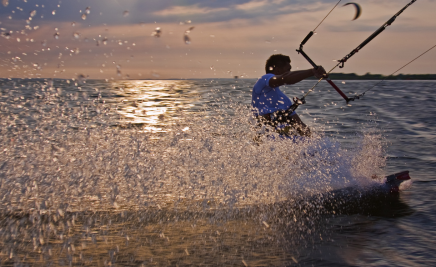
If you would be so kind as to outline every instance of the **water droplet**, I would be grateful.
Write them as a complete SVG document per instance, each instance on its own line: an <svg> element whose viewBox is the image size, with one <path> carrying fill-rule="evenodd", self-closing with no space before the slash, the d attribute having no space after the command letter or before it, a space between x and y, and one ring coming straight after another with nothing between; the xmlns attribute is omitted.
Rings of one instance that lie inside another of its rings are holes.
<svg viewBox="0 0 436 267"><path fill-rule="evenodd" d="M42 46L46 47L45 46L47 45L47 41L45 40L41 42Z"/></svg>
<svg viewBox="0 0 436 267"><path fill-rule="evenodd" d="M187 34L184 35L184 40L185 44L190 44L191 42L191 40Z"/></svg>
<svg viewBox="0 0 436 267"><path fill-rule="evenodd" d="M21 41L20 38L17 38L17 42L20 42Z"/></svg>
<svg viewBox="0 0 436 267"><path fill-rule="evenodd" d="M85 13L83 14L82 14L81 18L83 19L81 20L86 20L87 16Z"/></svg>
<svg viewBox="0 0 436 267"><path fill-rule="evenodd" d="M37 11L35 10L34 10L30 12L30 17L34 17L36 15Z"/></svg>
<svg viewBox="0 0 436 267"><path fill-rule="evenodd" d="M79 39L80 38L80 34L78 32L74 32L73 35L75 39Z"/></svg>
<svg viewBox="0 0 436 267"><path fill-rule="evenodd" d="M9 32L5 32L1 34L3 35L2 36L7 39L10 39L11 34Z"/></svg>
<svg viewBox="0 0 436 267"><path fill-rule="evenodd" d="M90 7L87 7L85 10L86 15L87 14L90 14Z"/></svg>
<svg viewBox="0 0 436 267"><path fill-rule="evenodd" d="M120 65L116 65L117 72L117 76L121 76L122 74L121 70L121 66Z"/></svg>
<svg viewBox="0 0 436 267"><path fill-rule="evenodd" d="M191 27L187 30L185 31L185 35L190 33L195 27L193 27L195 26Z"/></svg>
<svg viewBox="0 0 436 267"><path fill-rule="evenodd" d="M56 14L56 10L53 10L52 13L52 15L55 15Z"/></svg>
<svg viewBox="0 0 436 267"><path fill-rule="evenodd" d="M151 74L153 77L157 78L161 77L160 76L157 72L153 71L152 70Z"/></svg>
<svg viewBox="0 0 436 267"><path fill-rule="evenodd" d="M9 1L7 0L3 0L2 3L4 7L7 7L9 3Z"/></svg>
<svg viewBox="0 0 436 267"><path fill-rule="evenodd" d="M344 81L342 81L342 84L346 84L346 82Z"/></svg>
<svg viewBox="0 0 436 267"><path fill-rule="evenodd" d="M161 28L159 27L157 27L152 34L152 36L159 37L161 36L162 32Z"/></svg>
<svg viewBox="0 0 436 267"><path fill-rule="evenodd" d="M59 39L59 32L56 32L54 35L55 40L56 39Z"/></svg>
<svg viewBox="0 0 436 267"><path fill-rule="evenodd" d="M127 10L123 12L123 16L125 17L129 16L129 11Z"/></svg>
<svg viewBox="0 0 436 267"><path fill-rule="evenodd" d="M193 21L190 20L186 20L184 21L183 21L179 23L180 25L189 24Z"/></svg>
<svg viewBox="0 0 436 267"><path fill-rule="evenodd" d="M103 45L107 45L107 43L108 39L106 37L102 40L103 44Z"/></svg>
<svg viewBox="0 0 436 267"><path fill-rule="evenodd" d="M72 27L75 27L76 26L76 22L73 21L71 24Z"/></svg>

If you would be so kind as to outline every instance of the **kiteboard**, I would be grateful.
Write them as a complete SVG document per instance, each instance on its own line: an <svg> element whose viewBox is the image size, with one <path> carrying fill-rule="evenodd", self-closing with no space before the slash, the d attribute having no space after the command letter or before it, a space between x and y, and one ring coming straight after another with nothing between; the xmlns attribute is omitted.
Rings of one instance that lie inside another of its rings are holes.
<svg viewBox="0 0 436 267"><path fill-rule="evenodd" d="M389 212L391 206L399 203L400 192L410 187L412 183L412 181L408 171L404 171L384 177L384 181L381 183L374 183L373 185L364 187L349 187L328 192L321 195L324 209L328 212L335 214L354 214L358 213L365 214L377 214L381 209Z"/></svg>

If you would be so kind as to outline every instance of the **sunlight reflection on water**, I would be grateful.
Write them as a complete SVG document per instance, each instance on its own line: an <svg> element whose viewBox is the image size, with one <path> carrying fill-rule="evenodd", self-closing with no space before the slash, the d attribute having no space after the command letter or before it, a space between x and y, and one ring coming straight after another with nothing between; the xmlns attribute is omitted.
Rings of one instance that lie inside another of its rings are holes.
<svg viewBox="0 0 436 267"><path fill-rule="evenodd" d="M144 124L144 132L166 132L165 127L171 125L178 117L178 113L182 110L188 110L193 106L192 102L196 101L200 97L196 91L191 89L193 84L191 81L167 80L142 80L134 81L125 80L113 82L111 85L116 94L117 98L121 99L118 106L117 113L128 119L132 124Z"/></svg>

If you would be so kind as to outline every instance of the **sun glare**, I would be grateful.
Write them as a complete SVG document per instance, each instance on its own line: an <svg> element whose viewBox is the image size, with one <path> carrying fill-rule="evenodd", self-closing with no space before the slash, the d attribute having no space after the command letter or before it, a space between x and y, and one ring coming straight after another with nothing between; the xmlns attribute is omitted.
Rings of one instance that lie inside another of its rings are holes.
<svg viewBox="0 0 436 267"><path fill-rule="evenodd" d="M175 123L181 110L187 110L193 105L188 102L185 95L191 93L187 91L190 86L189 82L185 81L171 80L125 80L112 82L112 88L120 100L118 104L117 112L129 122L134 125L139 126L146 132L166 132L165 127Z"/></svg>

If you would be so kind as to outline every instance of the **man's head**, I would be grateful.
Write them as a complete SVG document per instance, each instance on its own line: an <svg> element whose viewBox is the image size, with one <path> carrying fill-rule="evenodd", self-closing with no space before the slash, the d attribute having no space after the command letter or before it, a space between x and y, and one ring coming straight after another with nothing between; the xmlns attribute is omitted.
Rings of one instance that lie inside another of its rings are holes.
<svg viewBox="0 0 436 267"><path fill-rule="evenodd" d="M280 75L288 71L290 71L291 68L290 63L291 62L290 57L285 55L279 54L274 54L269 57L266 62L265 69L266 73L272 73L276 75Z"/></svg>

